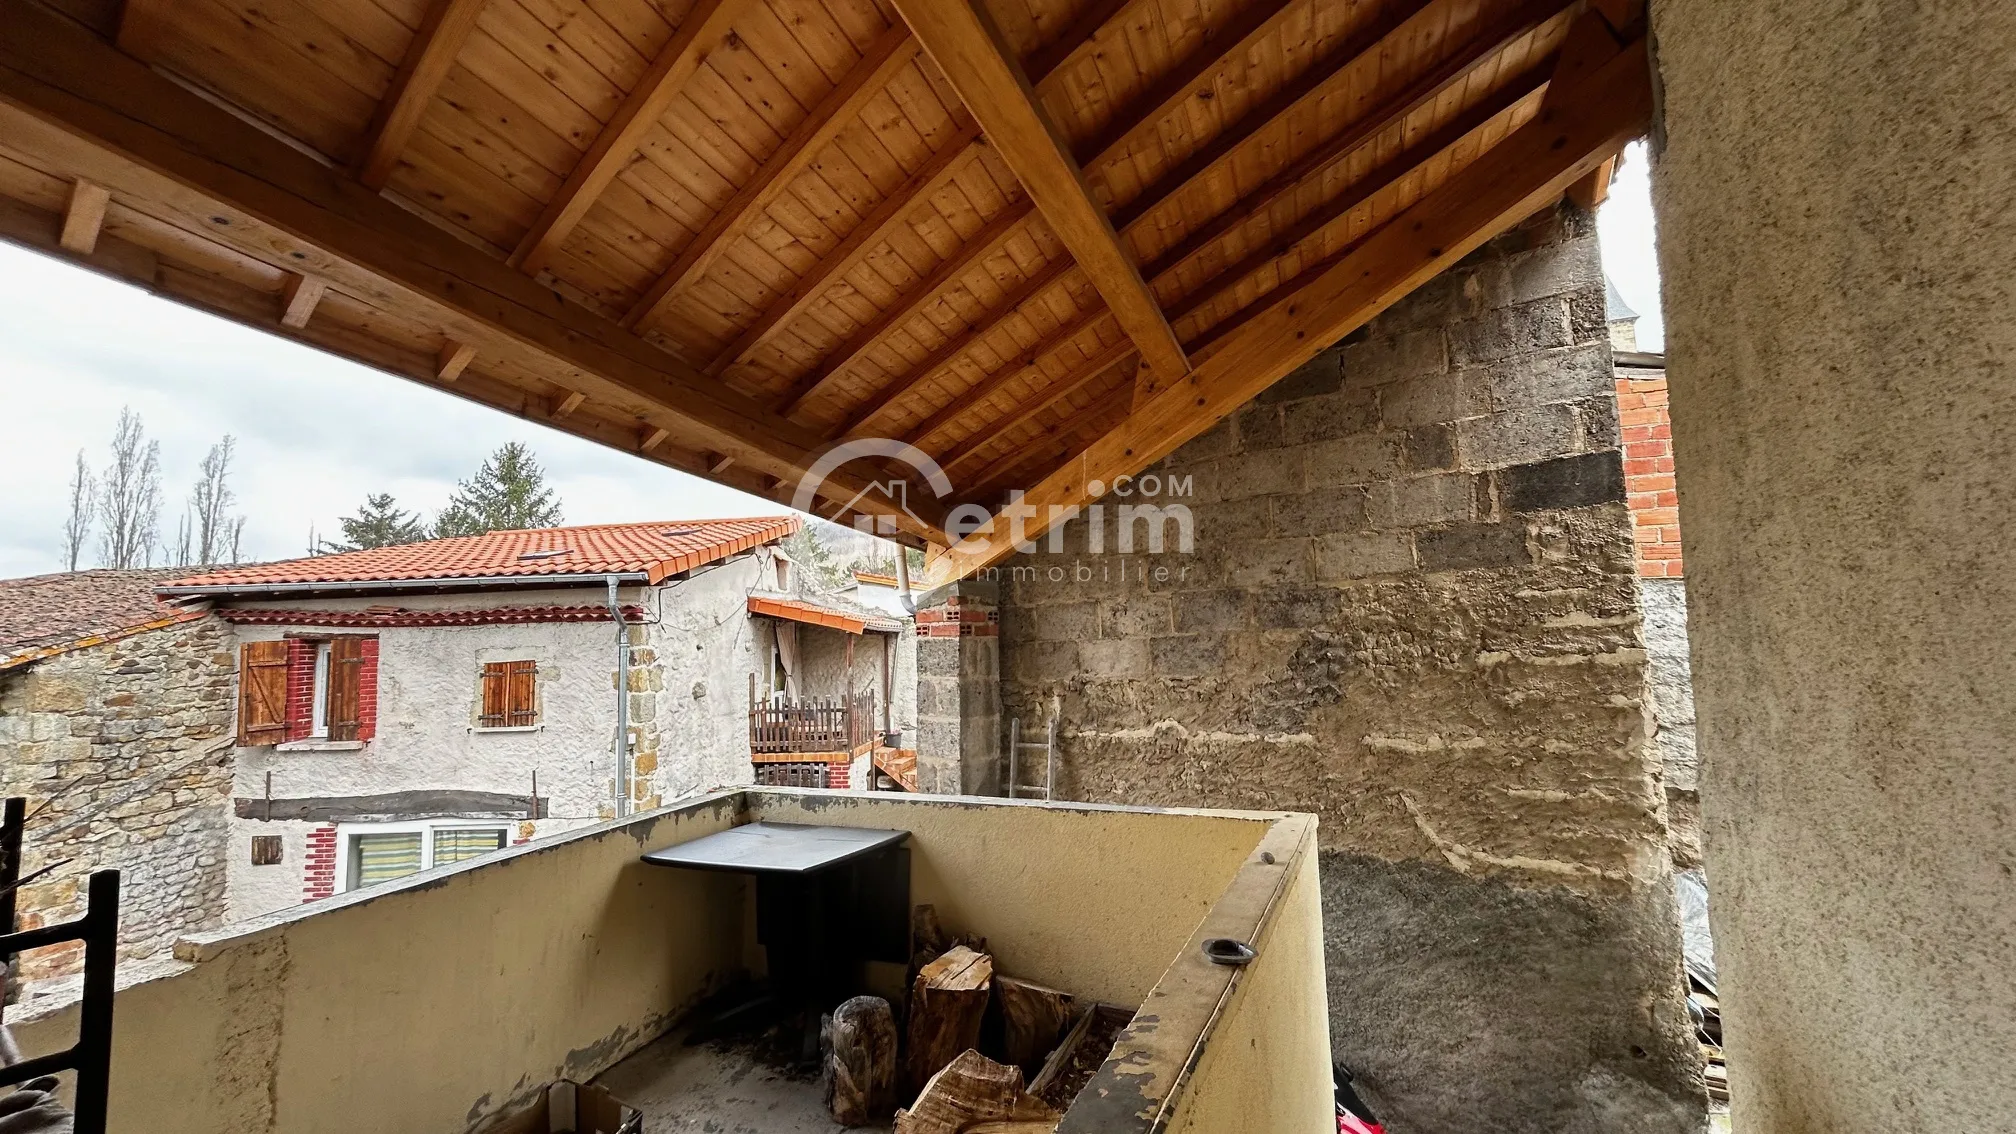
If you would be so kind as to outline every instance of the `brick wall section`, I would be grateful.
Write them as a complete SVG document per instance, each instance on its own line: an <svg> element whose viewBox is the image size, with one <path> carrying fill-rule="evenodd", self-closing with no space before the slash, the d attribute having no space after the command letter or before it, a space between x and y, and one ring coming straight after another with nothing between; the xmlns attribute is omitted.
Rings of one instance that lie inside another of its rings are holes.
<svg viewBox="0 0 2016 1134"><path fill-rule="evenodd" d="M287 642L287 718L286 739L290 741L305 739L312 734L314 706L314 671L316 643L310 639L290 638Z"/></svg>
<svg viewBox="0 0 2016 1134"><path fill-rule="evenodd" d="M224 626L215 619L205 619L50 658L0 676L0 794L26 796L31 817L26 840L27 870L68 859L46 880L22 888L20 915L24 927L66 921L83 913L84 877L94 869L122 870L121 956L130 959L163 953L179 934L216 926L224 914L237 655ZM23 979L37 980L76 972L82 955L61 949L37 951L22 957Z"/></svg>
<svg viewBox="0 0 2016 1134"><path fill-rule="evenodd" d="M1121 557L1091 551L1088 523L1068 527L1062 554L1018 556L1002 574L1003 715L1061 716L1060 797L1122 803L1307 810L1319 814L1334 1053L1390 1128L1468 1134L1607 1129L1679 1134L1700 1129L1703 1105L1680 997L1661 798L1645 742L1644 660L1600 262L1588 217L1554 211L1487 246L1166 459L1154 472L1192 484L1194 521L1195 553Z"/></svg>
<svg viewBox="0 0 2016 1134"><path fill-rule="evenodd" d="M362 641L359 671L359 740L369 741L375 737L378 700L379 638L367 637Z"/></svg>
<svg viewBox="0 0 2016 1134"><path fill-rule="evenodd" d="M305 856L303 898L304 903L332 896L336 891L336 875L338 848L337 828L333 825L324 825L309 832L306 837L307 847Z"/></svg>
<svg viewBox="0 0 2016 1134"><path fill-rule="evenodd" d="M1614 382L1624 449L1625 482L1632 519L1637 571L1645 578L1678 578L1684 574L1666 377L1663 371L1620 370Z"/></svg>

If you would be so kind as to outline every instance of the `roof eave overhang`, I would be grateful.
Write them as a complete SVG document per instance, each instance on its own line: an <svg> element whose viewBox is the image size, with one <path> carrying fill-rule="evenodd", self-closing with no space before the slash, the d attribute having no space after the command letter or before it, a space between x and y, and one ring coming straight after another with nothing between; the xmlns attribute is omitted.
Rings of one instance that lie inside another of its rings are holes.
<svg viewBox="0 0 2016 1134"><path fill-rule="evenodd" d="M348 594L455 590L520 589L554 586L604 585L612 577L620 583L651 583L656 581L650 572L629 570L541 575L506 575L404 579L284 582L157 587L156 594L168 598L207 597L211 598L316 595L338 596Z"/></svg>

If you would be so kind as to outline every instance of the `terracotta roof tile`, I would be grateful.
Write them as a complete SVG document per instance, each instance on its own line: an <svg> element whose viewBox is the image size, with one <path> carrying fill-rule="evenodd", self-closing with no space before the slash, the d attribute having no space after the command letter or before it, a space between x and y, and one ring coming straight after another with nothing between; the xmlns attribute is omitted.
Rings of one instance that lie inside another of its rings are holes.
<svg viewBox="0 0 2016 1134"><path fill-rule="evenodd" d="M225 569L169 582L162 588L177 593L229 593L237 589L278 585L338 585L347 583L616 574L642 574L651 582L790 535L801 523L795 515L735 519L689 520L507 531Z"/></svg>
<svg viewBox="0 0 2016 1134"><path fill-rule="evenodd" d="M157 598L155 588L187 568L131 570L101 569L0 580L0 666L29 655L56 652L78 643L184 615L184 609Z"/></svg>

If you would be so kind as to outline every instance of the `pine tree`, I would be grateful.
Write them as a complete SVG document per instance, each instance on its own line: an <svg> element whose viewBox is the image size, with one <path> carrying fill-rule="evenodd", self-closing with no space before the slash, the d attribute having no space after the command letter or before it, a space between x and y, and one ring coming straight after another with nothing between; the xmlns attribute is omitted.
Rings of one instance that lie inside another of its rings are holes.
<svg viewBox="0 0 2016 1134"><path fill-rule="evenodd" d="M829 592L839 589L851 580L851 572L837 561L825 541L812 526L820 521L812 520L783 541L781 547L816 590Z"/></svg>
<svg viewBox="0 0 2016 1134"><path fill-rule="evenodd" d="M356 514L339 520L345 539L341 542L323 540L315 545L315 554L329 554L418 542L428 539L426 527L418 515L398 508L392 494L370 494Z"/></svg>
<svg viewBox="0 0 2016 1134"><path fill-rule="evenodd" d="M553 527L563 522L560 503L545 484L543 472L527 447L515 441L503 446L486 461L475 477L461 482L454 496L435 521L433 534L436 538L482 534L491 531Z"/></svg>

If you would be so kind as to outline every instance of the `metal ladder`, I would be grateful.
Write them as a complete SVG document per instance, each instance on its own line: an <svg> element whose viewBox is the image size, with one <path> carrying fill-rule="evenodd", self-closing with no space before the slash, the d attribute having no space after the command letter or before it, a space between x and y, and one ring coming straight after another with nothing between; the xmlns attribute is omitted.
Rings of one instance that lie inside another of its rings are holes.
<svg viewBox="0 0 2016 1134"><path fill-rule="evenodd" d="M1058 721L1053 717L1048 721L1042 741L1023 741L1020 717L1011 719L1009 743L1008 797L1054 799ZM1044 782L1040 785L1030 785L1021 783L1021 753L1026 750L1038 750L1044 753Z"/></svg>

